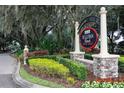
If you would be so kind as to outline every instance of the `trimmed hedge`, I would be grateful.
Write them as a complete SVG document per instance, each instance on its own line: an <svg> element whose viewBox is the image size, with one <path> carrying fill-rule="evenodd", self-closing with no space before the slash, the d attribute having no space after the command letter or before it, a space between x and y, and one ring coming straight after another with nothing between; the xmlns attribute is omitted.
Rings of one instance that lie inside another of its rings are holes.
<svg viewBox="0 0 124 93"><path fill-rule="evenodd" d="M87 72L86 67L82 64L80 64L72 60L67 59L59 57L55 58L57 59L59 63L64 65L69 68L70 72L78 78L78 79L83 80L87 77Z"/></svg>
<svg viewBox="0 0 124 93"><path fill-rule="evenodd" d="M67 78L67 77L69 74L70 73L68 68L63 65L58 63L54 60L48 59L46 59L42 58L44 59L38 58L36 59L30 59L29 62L30 68L35 71L41 74L43 73L48 75L51 76L55 77L55 76L63 78Z"/></svg>
<svg viewBox="0 0 124 93"><path fill-rule="evenodd" d="M60 55L42 55L43 56L39 55L35 56L30 56L29 59L34 58L47 58L54 59L52 58L56 59L56 56L58 56L64 58L70 58L70 55L68 54L64 54Z"/></svg>
<svg viewBox="0 0 124 93"><path fill-rule="evenodd" d="M119 59L118 65L119 67L119 72L124 72L124 56L121 56Z"/></svg>
<svg viewBox="0 0 124 93"><path fill-rule="evenodd" d="M89 60L93 60L93 58L91 54L84 54L84 58Z"/></svg>
<svg viewBox="0 0 124 93"><path fill-rule="evenodd" d="M27 57L36 56L48 55L48 50L38 50L37 51L29 52L27 55L29 56Z"/></svg>
<svg viewBox="0 0 124 93"><path fill-rule="evenodd" d="M28 59L37 58L45 58L52 59L61 64L62 64L68 68L69 68L69 69L71 73L72 74L78 78L76 79L82 80L86 79L87 75L87 70L85 66L81 63L79 63L75 61L65 58L59 57L61 56L51 55L45 55L47 56L35 57L30 58ZM30 61L26 61L28 62ZM29 64L30 63L28 63L28 64Z"/></svg>

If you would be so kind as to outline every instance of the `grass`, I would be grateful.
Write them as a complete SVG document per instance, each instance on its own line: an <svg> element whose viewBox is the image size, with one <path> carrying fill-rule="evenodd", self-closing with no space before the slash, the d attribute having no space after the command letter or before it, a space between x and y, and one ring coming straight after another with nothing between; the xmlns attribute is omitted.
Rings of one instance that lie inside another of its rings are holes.
<svg viewBox="0 0 124 93"><path fill-rule="evenodd" d="M43 86L54 88L64 88L64 86L50 81L38 78L39 77L35 77L26 72L27 71L23 69L25 68L21 67L20 70L20 76L26 80L33 83Z"/></svg>

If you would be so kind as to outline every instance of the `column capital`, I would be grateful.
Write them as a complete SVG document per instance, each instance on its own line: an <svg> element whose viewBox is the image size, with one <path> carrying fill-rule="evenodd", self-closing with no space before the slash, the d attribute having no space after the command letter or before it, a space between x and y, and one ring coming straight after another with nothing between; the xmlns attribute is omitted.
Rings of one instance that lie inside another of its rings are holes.
<svg viewBox="0 0 124 93"><path fill-rule="evenodd" d="M102 14L106 14L107 12L106 8L105 7L101 7L100 12L98 13Z"/></svg>

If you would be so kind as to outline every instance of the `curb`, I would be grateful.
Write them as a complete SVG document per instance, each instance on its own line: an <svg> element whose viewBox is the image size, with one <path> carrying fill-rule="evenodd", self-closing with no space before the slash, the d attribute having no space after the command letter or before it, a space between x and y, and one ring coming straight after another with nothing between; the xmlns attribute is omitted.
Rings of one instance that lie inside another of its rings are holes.
<svg viewBox="0 0 124 93"><path fill-rule="evenodd" d="M22 78L19 73L20 67L20 62L17 62L17 66L15 67L15 71L12 75L13 81L18 85L23 88L47 88L49 87L41 86L37 84L32 83Z"/></svg>

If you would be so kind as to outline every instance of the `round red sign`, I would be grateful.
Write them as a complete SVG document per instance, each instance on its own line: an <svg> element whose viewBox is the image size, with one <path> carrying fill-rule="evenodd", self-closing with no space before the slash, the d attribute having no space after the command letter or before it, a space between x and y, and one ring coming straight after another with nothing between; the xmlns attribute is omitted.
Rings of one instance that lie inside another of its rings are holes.
<svg viewBox="0 0 124 93"><path fill-rule="evenodd" d="M80 31L80 37L79 35L80 40L80 43L83 49L87 51L90 51L95 47L98 42L98 35L95 29L90 27L88 27L84 28L84 29Z"/></svg>

